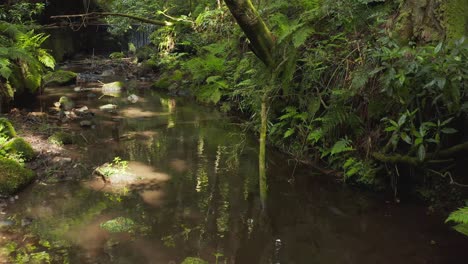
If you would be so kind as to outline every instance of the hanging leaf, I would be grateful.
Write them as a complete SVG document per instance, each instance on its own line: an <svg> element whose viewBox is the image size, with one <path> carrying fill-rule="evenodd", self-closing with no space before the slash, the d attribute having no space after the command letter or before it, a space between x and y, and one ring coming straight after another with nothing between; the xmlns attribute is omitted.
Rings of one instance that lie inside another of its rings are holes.
<svg viewBox="0 0 468 264"><path fill-rule="evenodd" d="M285 133L283 137L283 138L287 138L294 134L295 130L295 128L289 128Z"/></svg>
<svg viewBox="0 0 468 264"><path fill-rule="evenodd" d="M459 131L453 128L444 128L440 130L442 131L441 132L445 134L454 134L458 132Z"/></svg>
<svg viewBox="0 0 468 264"><path fill-rule="evenodd" d="M420 145L419 145L417 153L418 154L418 158L420 161L424 161L426 154L426 150L424 145L422 144Z"/></svg>

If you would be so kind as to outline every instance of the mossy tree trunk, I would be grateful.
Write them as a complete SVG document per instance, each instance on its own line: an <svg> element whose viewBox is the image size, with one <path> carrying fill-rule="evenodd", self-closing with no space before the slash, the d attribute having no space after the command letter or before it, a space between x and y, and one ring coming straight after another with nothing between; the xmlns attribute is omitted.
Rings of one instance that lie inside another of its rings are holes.
<svg viewBox="0 0 468 264"><path fill-rule="evenodd" d="M397 17L395 25L395 30L399 38L405 42L410 40L414 40L424 42L428 42L444 40L457 40L468 33L468 0L409 0L404 2L400 8L399 16Z"/></svg>
<svg viewBox="0 0 468 264"><path fill-rule="evenodd" d="M267 67L272 68L274 64L273 51L275 46L272 34L261 17L260 16L250 0L224 0L239 25L251 43L251 48L256 55Z"/></svg>

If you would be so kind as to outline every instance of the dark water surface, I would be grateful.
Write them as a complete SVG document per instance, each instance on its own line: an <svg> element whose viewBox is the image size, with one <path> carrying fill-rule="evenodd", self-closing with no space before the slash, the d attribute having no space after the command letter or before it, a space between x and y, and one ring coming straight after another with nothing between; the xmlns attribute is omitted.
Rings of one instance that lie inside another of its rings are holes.
<svg viewBox="0 0 468 264"><path fill-rule="evenodd" d="M137 177L118 187L106 186L100 178L55 183L51 182L38 183L20 194L19 200L7 213L17 219L30 218L33 223L25 228L57 247L69 249L70 263L180 263L188 256L199 257L213 263L230 263L250 264L263 263L301 264L318 263L467 263L468 240L450 229L441 218L426 215L426 208L403 202L397 205L353 191L310 168L297 167L292 181L294 163L279 153L268 153L269 196L266 210L262 211L257 188L257 143L226 115L186 100L161 96L152 91L139 91L140 101L134 104L126 102L126 95L120 98L90 98L87 93L77 94L70 88L48 89L41 106L45 108L65 93L75 98L77 104L86 105L97 115L92 119L96 127L85 132L90 145L86 146L84 162L97 166L110 162L116 157L129 161L128 167ZM108 103L119 104L118 113L105 113L95 108ZM101 226L116 224L117 232L111 232Z"/></svg>

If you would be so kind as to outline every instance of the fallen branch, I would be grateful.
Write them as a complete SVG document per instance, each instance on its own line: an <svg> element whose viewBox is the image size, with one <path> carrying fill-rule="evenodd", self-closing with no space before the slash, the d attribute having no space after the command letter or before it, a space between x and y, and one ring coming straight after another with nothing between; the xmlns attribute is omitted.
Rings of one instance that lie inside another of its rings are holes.
<svg viewBox="0 0 468 264"><path fill-rule="evenodd" d="M377 152L372 153L372 155L376 160L387 163L399 163L406 164L414 166L419 166L423 164L432 162L438 159L447 159L452 158L458 155L468 151L468 141L443 150L436 152L427 154L424 160L421 160L416 157L406 155L396 154L389 155Z"/></svg>
<svg viewBox="0 0 468 264"><path fill-rule="evenodd" d="M177 23L173 22L165 21L151 19L137 16L128 14L121 13L99 12L93 12L91 13L80 14L68 15L64 15L52 16L49 18L55 19L68 18L66 19L75 18L83 18L81 19L97 17L113 16L124 17L150 24L164 26L171 26Z"/></svg>

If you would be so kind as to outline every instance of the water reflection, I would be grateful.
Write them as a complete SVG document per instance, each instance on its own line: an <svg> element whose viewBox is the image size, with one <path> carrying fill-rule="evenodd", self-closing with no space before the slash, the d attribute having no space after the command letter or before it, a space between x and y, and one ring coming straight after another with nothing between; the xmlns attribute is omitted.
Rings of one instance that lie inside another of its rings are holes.
<svg viewBox="0 0 468 264"><path fill-rule="evenodd" d="M116 114L96 112L96 130L83 131L94 135L97 139L87 147L85 161L98 166L111 161L117 156L129 161L129 169L135 177L127 179L123 185L108 185L99 178L80 182L59 183L50 185L36 185L23 194L15 208L9 213L19 219L29 217L33 219L29 231L68 250L71 263L181 263L185 257L196 256L215 264L216 258L220 263L457 263L462 247L468 244L456 234L448 232L438 218L427 218L421 208L409 206L393 207L351 192L326 179L310 177L309 168L297 168L297 185L286 182L293 169L285 165L285 157L271 157L269 165L270 193L267 210L262 210L258 188L258 165L255 141L246 140L245 134L221 114L190 103L160 96L147 92L138 95L143 99L137 105L118 99L103 99L98 102L75 98L93 110L111 101L119 106ZM115 234L102 229L101 224L117 217L126 217L137 224L136 232ZM112 130L118 129L118 141ZM437 241L438 245L431 245L430 240ZM246 145L242 147L238 143L244 141Z"/></svg>

